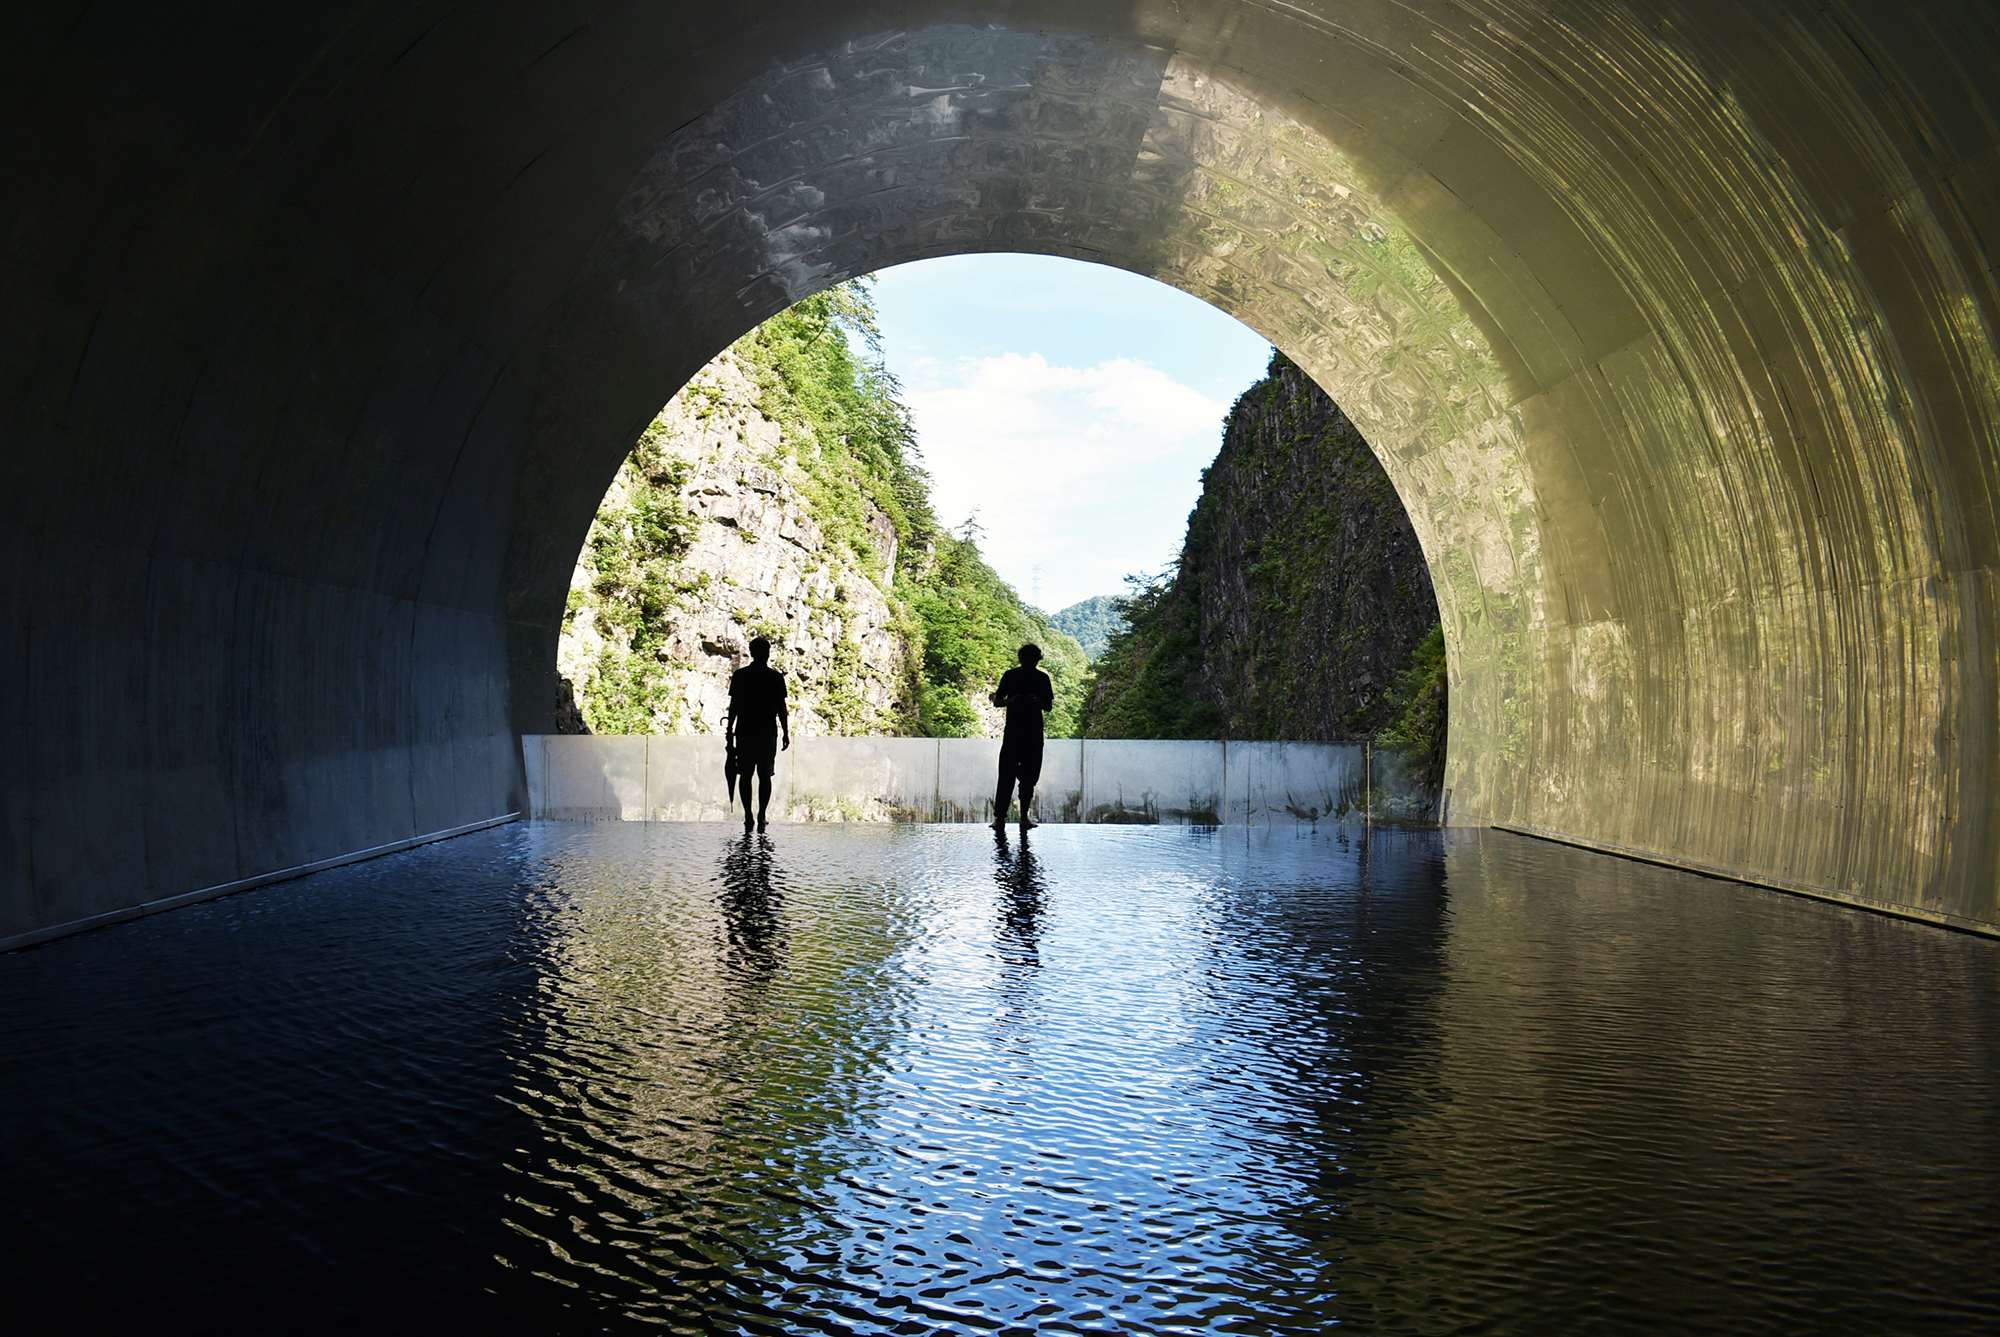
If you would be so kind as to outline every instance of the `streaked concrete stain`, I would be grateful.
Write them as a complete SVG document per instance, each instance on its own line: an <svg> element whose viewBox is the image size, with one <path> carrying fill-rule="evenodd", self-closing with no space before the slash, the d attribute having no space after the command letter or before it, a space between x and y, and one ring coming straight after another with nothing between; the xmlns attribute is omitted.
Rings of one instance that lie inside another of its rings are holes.
<svg viewBox="0 0 2000 1337"><path fill-rule="evenodd" d="M1033 816L1045 822L1265 825L1369 820L1434 826L1436 795L1414 781L1402 760L1358 744L1217 740L1156 740L1048 739ZM770 815L783 821L990 822L1000 742L981 738L797 738L775 761ZM717 735L631 736L529 735L522 740L527 767L527 816L559 820L734 821L741 807L723 786L724 744Z"/></svg>

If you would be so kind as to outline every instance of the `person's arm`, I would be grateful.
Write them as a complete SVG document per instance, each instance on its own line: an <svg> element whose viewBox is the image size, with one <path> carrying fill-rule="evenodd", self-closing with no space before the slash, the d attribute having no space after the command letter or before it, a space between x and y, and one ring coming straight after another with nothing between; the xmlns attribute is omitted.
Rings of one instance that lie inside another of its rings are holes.
<svg viewBox="0 0 2000 1337"><path fill-rule="evenodd" d="M1036 690L1042 711L1046 713L1052 711L1054 702L1052 679L1046 672L1037 671L1037 676Z"/></svg>
<svg viewBox="0 0 2000 1337"><path fill-rule="evenodd" d="M782 675L778 678L777 689L777 712L782 731L782 748L788 751L790 742L786 687Z"/></svg>
<svg viewBox="0 0 2000 1337"><path fill-rule="evenodd" d="M1006 708L1009 701L1008 686L1008 679L1013 676L1015 670L1009 669L1001 675L995 690L990 696L990 700L993 705L1000 708Z"/></svg>

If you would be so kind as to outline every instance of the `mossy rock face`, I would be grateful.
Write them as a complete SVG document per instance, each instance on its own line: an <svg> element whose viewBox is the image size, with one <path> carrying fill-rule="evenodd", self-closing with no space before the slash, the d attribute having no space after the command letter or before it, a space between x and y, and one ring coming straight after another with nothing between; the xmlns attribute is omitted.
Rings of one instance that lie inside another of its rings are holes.
<svg viewBox="0 0 2000 1337"><path fill-rule="evenodd" d="M1444 713L1442 637L1434 660L1419 655L1439 623L1425 560L1403 506L1365 440L1323 391L1289 360L1275 353L1266 376L1238 399L1190 520L1178 564L1164 579L1139 586L1120 604L1129 625L1110 639L1081 718L1086 737L1214 738L1355 741L1398 728L1397 743L1417 752L1442 743Z"/></svg>

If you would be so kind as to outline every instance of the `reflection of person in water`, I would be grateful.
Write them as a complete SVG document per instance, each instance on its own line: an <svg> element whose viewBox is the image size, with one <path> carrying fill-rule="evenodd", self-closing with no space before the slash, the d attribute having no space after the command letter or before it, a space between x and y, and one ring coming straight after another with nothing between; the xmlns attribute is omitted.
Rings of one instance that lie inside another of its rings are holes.
<svg viewBox="0 0 2000 1337"><path fill-rule="evenodd" d="M1039 940L1047 886L1025 833L1021 836L1018 850L1012 848L1003 824L997 828L995 838L995 881L1000 894L998 903L1002 943L1020 964L1039 965Z"/></svg>
<svg viewBox="0 0 2000 1337"><path fill-rule="evenodd" d="M1037 667L1043 653L1032 643L1020 647L1017 666L1004 672L990 700L1007 711L1001 749L993 818L994 829L1004 829L1013 790L1018 780L1020 795L1020 823L1023 833L1037 825L1031 818L1032 794L1041 770L1043 754L1043 714L1053 708L1053 684L1048 675Z"/></svg>
<svg viewBox="0 0 2000 1337"><path fill-rule="evenodd" d="M718 898L731 955L757 974L767 974L777 966L782 937L780 912L783 896L774 878L772 845L768 838L746 835L731 842L720 864L721 893Z"/></svg>

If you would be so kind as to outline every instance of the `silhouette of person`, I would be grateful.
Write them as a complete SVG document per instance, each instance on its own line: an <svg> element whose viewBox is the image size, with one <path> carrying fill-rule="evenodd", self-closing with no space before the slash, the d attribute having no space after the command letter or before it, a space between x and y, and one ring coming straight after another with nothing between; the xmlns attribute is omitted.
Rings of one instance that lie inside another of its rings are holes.
<svg viewBox="0 0 2000 1337"><path fill-rule="evenodd" d="M993 825L996 830L1004 830L1011 794L1018 781L1020 793L1020 822L1023 832L1039 824L1031 818L1033 791L1041 770L1044 744L1043 713L1053 708L1053 684L1048 675L1037 667L1043 653L1033 643L1023 645L1018 652L1019 665L1004 672L990 700L1007 712L1000 753Z"/></svg>
<svg viewBox="0 0 2000 1337"><path fill-rule="evenodd" d="M789 749L789 725L784 674L769 667L770 641L761 635L749 642L752 662L735 670L731 677L725 743L735 750L746 832L752 829L752 772L758 783L758 805L754 823L757 830L765 830L776 754L781 730L784 748Z"/></svg>

